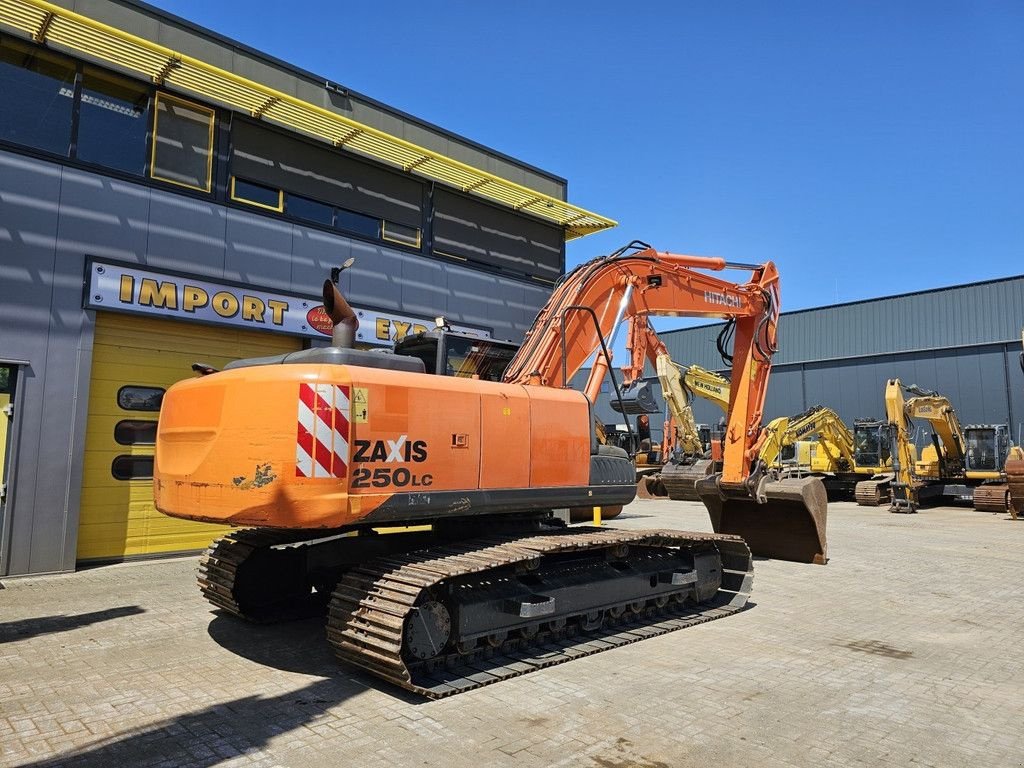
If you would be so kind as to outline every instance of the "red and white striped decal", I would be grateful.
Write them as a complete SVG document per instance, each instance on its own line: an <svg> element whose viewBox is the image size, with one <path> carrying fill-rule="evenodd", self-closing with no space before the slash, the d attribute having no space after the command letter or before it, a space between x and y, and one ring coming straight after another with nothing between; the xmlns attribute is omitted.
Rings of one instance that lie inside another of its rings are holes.
<svg viewBox="0 0 1024 768"><path fill-rule="evenodd" d="M347 478L349 450L350 418L350 387L342 385L300 383L299 387L296 453L296 476L306 478Z"/></svg>

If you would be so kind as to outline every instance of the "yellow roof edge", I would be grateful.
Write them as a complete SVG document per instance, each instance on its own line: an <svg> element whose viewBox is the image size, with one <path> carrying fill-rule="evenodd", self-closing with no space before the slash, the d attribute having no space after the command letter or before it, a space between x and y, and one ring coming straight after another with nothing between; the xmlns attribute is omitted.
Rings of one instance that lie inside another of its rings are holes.
<svg viewBox="0 0 1024 768"><path fill-rule="evenodd" d="M426 160L432 160L500 185L509 190L537 199L530 204L531 209L536 202L548 202L572 215L561 221L533 209L525 212L564 229L566 241L617 226L617 222L601 215L449 157L345 116L215 66L206 62L87 16L43 0L0 0L0 10L6 5L13 15L19 6L31 6L57 17L63 17L146 49L171 61L176 60L214 76L225 79L239 86L291 104L301 109L309 110L327 119L394 144L400 149L421 155ZM438 183L516 211L522 211L523 205L511 205L439 179L434 179ZM378 160L424 178L434 178L416 170L421 163L409 170L387 158L360 151ZM22 27L14 27L30 34L38 42L45 42L48 34L39 35ZM285 125L291 130L303 133L309 133L293 126ZM578 219L590 219L586 224Z"/></svg>

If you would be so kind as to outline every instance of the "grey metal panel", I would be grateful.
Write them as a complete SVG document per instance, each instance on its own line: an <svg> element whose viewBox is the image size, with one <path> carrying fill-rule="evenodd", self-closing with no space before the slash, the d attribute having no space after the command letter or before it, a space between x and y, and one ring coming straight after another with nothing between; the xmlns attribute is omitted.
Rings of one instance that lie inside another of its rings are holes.
<svg viewBox="0 0 1024 768"><path fill-rule="evenodd" d="M41 442L58 436L42 432L46 367L46 352L50 328L50 296L53 286L60 186L60 169L50 164L0 152L0 284L0 359L29 361L18 382L20 403L16 415L15 429L20 438L12 453L14 478L6 510L4 551L5 575L62 569L63 503L56 508L36 507L39 487L54 483L47 466L40 469ZM36 532L48 542L33 552L30 546ZM67 469L66 458L54 470ZM42 535L49 530L56 535ZM65 411L58 402L57 410Z"/></svg>
<svg viewBox="0 0 1024 768"><path fill-rule="evenodd" d="M150 202L149 189L143 186L65 167L61 186L59 248L62 254L79 257L86 255L143 263L147 251Z"/></svg>
<svg viewBox="0 0 1024 768"><path fill-rule="evenodd" d="M352 254L352 241L347 238L319 230L293 224L292 233L291 276L290 287L292 291L316 296L320 295L324 281L329 278L331 269L342 265ZM352 269L341 273L339 288L344 295L350 296Z"/></svg>
<svg viewBox="0 0 1024 768"><path fill-rule="evenodd" d="M226 212L226 249L224 275L227 279L270 287L283 287L289 284L291 279L290 259L292 250L292 223L228 208Z"/></svg>
<svg viewBox="0 0 1024 768"><path fill-rule="evenodd" d="M448 313L448 275L445 266L439 262L425 259L420 256L395 252L395 256L402 266L397 280L400 288L401 301L404 312L429 318Z"/></svg>
<svg viewBox="0 0 1024 768"><path fill-rule="evenodd" d="M401 291L397 278L401 273L401 262L393 256L393 251L376 245L358 241L351 241L351 253L356 262L350 270L351 292L351 301L383 309L401 310Z"/></svg>
<svg viewBox="0 0 1024 768"><path fill-rule="evenodd" d="M915 294L887 297L861 302L781 314L779 326L780 349L775 358L776 364L844 358L983 344L1019 338L1021 320L1024 316L1024 277L1018 276L1000 280L939 289ZM717 324L663 333L663 337L674 358L703 365L714 352L713 342L721 326Z"/></svg>
<svg viewBox="0 0 1024 768"><path fill-rule="evenodd" d="M1024 372L1021 368L1020 360L1021 352L1021 344L1016 342L1005 346L1004 350L1005 360L1005 373L1009 381L1010 409L1008 424L1010 424L1013 440L1019 445L1024 443Z"/></svg>
<svg viewBox="0 0 1024 768"><path fill-rule="evenodd" d="M766 423L772 419L782 416L789 416L800 413L813 403L805 404L803 400L802 383L802 373L799 367L775 369L771 372L770 383L765 402L764 419Z"/></svg>
<svg viewBox="0 0 1024 768"><path fill-rule="evenodd" d="M188 262L190 271L209 277L223 277L225 265L227 214L223 206L185 196L152 189L150 195L148 242L146 261L148 265L157 269L178 269L183 262Z"/></svg>
<svg viewBox="0 0 1024 768"><path fill-rule="evenodd" d="M500 338L510 338L519 341L514 335L517 330L511 321L500 322L500 318L509 317L509 311L501 284L501 280L498 276L455 267L451 267L449 274L449 297L448 314L451 320L457 319L473 325L494 326L496 335Z"/></svg>

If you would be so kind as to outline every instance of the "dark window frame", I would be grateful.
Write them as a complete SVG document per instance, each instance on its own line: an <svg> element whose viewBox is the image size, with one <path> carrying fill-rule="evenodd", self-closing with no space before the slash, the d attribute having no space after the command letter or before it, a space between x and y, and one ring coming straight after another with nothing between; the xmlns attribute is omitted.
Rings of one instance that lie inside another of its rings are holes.
<svg viewBox="0 0 1024 768"><path fill-rule="evenodd" d="M147 178L206 194L213 191L215 168L217 157L216 144L218 120L218 109L190 100L156 88L151 98L153 117L150 129L150 145ZM156 175L156 162L158 130L161 100L191 107L201 112L209 113L209 124L208 133L209 149L206 166L206 183L204 187L195 186L184 182Z"/></svg>
<svg viewBox="0 0 1024 768"><path fill-rule="evenodd" d="M154 455L146 455L120 454L111 461L111 474L114 479L120 481L153 480ZM133 463L140 462L144 465L148 463L149 467L149 474L135 474L134 471L120 472L117 470L118 466L128 462Z"/></svg>
<svg viewBox="0 0 1024 768"><path fill-rule="evenodd" d="M129 446L150 446L155 445L156 439L156 432L158 421L150 419L122 419L115 424L114 431L114 440L118 445ZM138 425L145 425L145 429L152 429L152 440L128 440L122 439L119 435L119 429L128 425L132 425L132 429Z"/></svg>
<svg viewBox="0 0 1024 768"><path fill-rule="evenodd" d="M141 385L127 384L120 387L117 392L116 399L118 407L122 410L136 412L141 412L158 413L162 404L163 397L166 395L166 388L147 385ZM122 402L122 394L128 389L151 390L160 392L160 402L156 408L138 408L126 406Z"/></svg>

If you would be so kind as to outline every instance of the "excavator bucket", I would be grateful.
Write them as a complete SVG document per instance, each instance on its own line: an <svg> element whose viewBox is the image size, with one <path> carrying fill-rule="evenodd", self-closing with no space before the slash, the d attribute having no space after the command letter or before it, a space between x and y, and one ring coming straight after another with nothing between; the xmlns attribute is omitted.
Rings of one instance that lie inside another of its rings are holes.
<svg viewBox="0 0 1024 768"><path fill-rule="evenodd" d="M766 482L763 489L765 499L763 503L751 497L730 497L723 495L719 485L720 475L716 474L697 482L696 489L709 514L715 532L739 535L745 540L754 555L798 562L825 564L828 558L826 536L827 496L823 483L817 478L790 478Z"/></svg>

